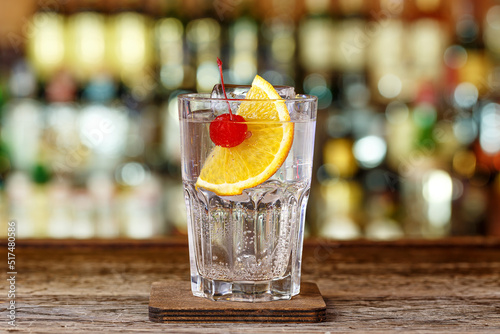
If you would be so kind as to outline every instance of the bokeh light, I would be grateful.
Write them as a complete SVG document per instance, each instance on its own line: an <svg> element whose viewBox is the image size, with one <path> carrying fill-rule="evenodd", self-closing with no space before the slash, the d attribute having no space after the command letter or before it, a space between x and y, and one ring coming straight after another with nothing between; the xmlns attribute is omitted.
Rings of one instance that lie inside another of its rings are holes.
<svg viewBox="0 0 500 334"><path fill-rule="evenodd" d="M69 20L68 27L68 33L73 43L69 45L70 58L72 62L73 71L84 77L88 76L104 67L106 54L106 31L105 16L97 13L86 12L76 14Z"/></svg>
<svg viewBox="0 0 500 334"><path fill-rule="evenodd" d="M216 62L212 61L206 61L208 62L201 63L198 67L196 72L197 86L199 92L208 92L212 90L213 86L220 82L219 75L219 70Z"/></svg>
<svg viewBox="0 0 500 334"><path fill-rule="evenodd" d="M401 79L397 76L393 74L387 74L382 76L378 82L378 89L380 94L384 97L389 99L397 97L401 92L402 88L402 84Z"/></svg>
<svg viewBox="0 0 500 334"><path fill-rule="evenodd" d="M500 39L497 37L500 33L500 6L496 5L491 7L488 11L486 15L484 27L484 41L487 46L495 53L500 55Z"/></svg>
<svg viewBox="0 0 500 334"><path fill-rule="evenodd" d="M131 162L121 165L123 166L118 167L116 175L118 182L124 185L131 186L137 186L143 183L149 176L149 170L143 165L136 162Z"/></svg>
<svg viewBox="0 0 500 334"><path fill-rule="evenodd" d="M464 108L470 108L478 101L479 93L477 87L471 83L467 82L463 82L458 85L457 86L454 92L454 100L457 106Z"/></svg>
<svg viewBox="0 0 500 334"><path fill-rule="evenodd" d="M483 107L481 114L481 120L480 143L482 148L486 153L491 154L495 154L500 152L500 105L495 103L490 103Z"/></svg>
<svg viewBox="0 0 500 334"><path fill-rule="evenodd" d="M476 139L478 135L478 127L476 121L471 117L466 118L460 118L455 121L453 125L453 131L458 142L464 145L468 145L472 143Z"/></svg>
<svg viewBox="0 0 500 334"><path fill-rule="evenodd" d="M366 168L372 168L378 166L382 162L385 157L387 151L387 147L386 143L382 138L375 136L368 136L362 138L355 142L353 149L354 155L356 159L360 165Z"/></svg>
<svg viewBox="0 0 500 334"><path fill-rule="evenodd" d="M61 66L64 60L66 50L65 46L64 27L64 16L50 12L42 12L34 15L29 36L29 42L28 47L31 57L33 65L38 73L42 76L47 76L58 70Z"/></svg>
<svg viewBox="0 0 500 334"><path fill-rule="evenodd" d="M455 28L456 29L456 33L460 40L465 43L470 43L474 41L477 37L479 32L479 27L477 23L472 15L464 15L461 19L457 21Z"/></svg>
<svg viewBox="0 0 500 334"><path fill-rule="evenodd" d="M327 108L332 102L333 95L331 91L328 87L328 85L325 77L316 73L308 75L305 79L303 84L304 90L307 94L313 95L318 97L318 108L321 109Z"/></svg>
<svg viewBox="0 0 500 334"><path fill-rule="evenodd" d="M175 18L166 18L156 22L156 37L159 48L159 57L161 65L160 70L160 79L165 88L173 90L181 86L184 79L184 70L183 63L184 59L183 48L183 40L184 28L181 21Z"/></svg>
<svg viewBox="0 0 500 334"><path fill-rule="evenodd" d="M451 217L451 204L453 188L453 183L451 178L447 172L440 170L435 170L428 172L423 181L423 198L427 201L428 207L427 216L431 225L438 227L443 227L447 225Z"/></svg>
<svg viewBox="0 0 500 334"><path fill-rule="evenodd" d="M458 69L463 67L466 63L468 58L466 49L460 45L453 45L448 47L445 51L444 56L444 61L447 66L454 69Z"/></svg>
<svg viewBox="0 0 500 334"><path fill-rule="evenodd" d="M365 233L367 238L375 240L392 240L400 238L404 236L403 231L400 226L395 220L389 219L380 219L370 222L366 228Z"/></svg>

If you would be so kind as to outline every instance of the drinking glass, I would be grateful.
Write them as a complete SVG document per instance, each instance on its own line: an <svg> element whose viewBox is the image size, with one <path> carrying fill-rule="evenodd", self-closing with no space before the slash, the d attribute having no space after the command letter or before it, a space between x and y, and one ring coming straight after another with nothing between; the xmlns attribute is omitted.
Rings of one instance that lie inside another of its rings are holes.
<svg viewBox="0 0 500 334"><path fill-rule="evenodd" d="M284 93L284 100L294 126L293 142L288 154L281 166L269 179L251 188L244 189L241 195L223 196L195 185L205 161L215 145L210 139L209 124L219 115L228 112L228 103L232 111L236 113L241 103L254 104L256 109L263 100L235 99L226 99L210 94L183 94L178 97L181 131L182 177L187 211L191 282L193 295L215 300L256 302L289 299L300 292L301 261L306 208L310 190L317 109L317 97L302 95L287 96L291 89L281 89ZM237 91L248 90L249 86L241 86Z"/></svg>

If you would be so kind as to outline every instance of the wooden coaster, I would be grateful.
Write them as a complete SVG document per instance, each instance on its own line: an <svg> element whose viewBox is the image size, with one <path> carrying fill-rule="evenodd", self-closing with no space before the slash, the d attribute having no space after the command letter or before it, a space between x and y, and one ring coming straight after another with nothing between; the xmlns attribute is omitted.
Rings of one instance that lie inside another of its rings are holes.
<svg viewBox="0 0 500 334"><path fill-rule="evenodd" d="M251 303L243 302L211 301L207 299L193 296L188 282L170 281L152 283L149 306L149 317L150 321L167 323L172 322L201 322L205 323L226 322L292 322L296 323L307 322L320 322L326 320L326 305L316 284L311 282L301 282L301 293L290 300L284 300L268 302Z"/></svg>

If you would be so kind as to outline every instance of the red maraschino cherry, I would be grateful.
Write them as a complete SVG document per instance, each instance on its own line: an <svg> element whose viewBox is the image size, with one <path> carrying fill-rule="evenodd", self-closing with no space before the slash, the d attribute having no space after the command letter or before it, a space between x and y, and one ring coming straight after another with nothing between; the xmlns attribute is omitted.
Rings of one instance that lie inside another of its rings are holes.
<svg viewBox="0 0 500 334"><path fill-rule="evenodd" d="M231 120L231 115L227 113L218 116L215 120L211 122L210 127L210 138L216 145L228 148L237 146L243 142L246 138L247 126L243 117L239 115L233 115L233 120Z"/></svg>
<svg viewBox="0 0 500 334"><path fill-rule="evenodd" d="M216 145L228 148L237 146L243 142L247 135L247 126L243 117L232 113L230 105L226 94L223 77L221 60L217 57L217 62L219 67L221 78L221 83L224 95L229 107L229 113L219 115L211 122L209 130L210 130L210 138Z"/></svg>

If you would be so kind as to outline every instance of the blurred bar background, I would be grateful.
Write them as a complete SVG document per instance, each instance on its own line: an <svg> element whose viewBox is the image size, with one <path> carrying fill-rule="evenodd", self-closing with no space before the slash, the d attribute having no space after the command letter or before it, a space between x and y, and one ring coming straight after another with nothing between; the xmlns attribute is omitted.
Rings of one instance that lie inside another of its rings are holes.
<svg viewBox="0 0 500 334"><path fill-rule="evenodd" d="M19 238L147 238L186 233L184 200L180 178L180 153L176 95L194 91L209 92L219 79L216 56L224 61L226 83L248 84L257 73L273 84L296 86L296 91L319 96L314 178L307 219L307 235L338 239L369 238L379 240L403 238L434 238L452 235L500 235L500 1L488 0L179 0L163 1L109 0L103 1L79 0L0 1L0 235L6 235L8 219L17 219Z"/></svg>

